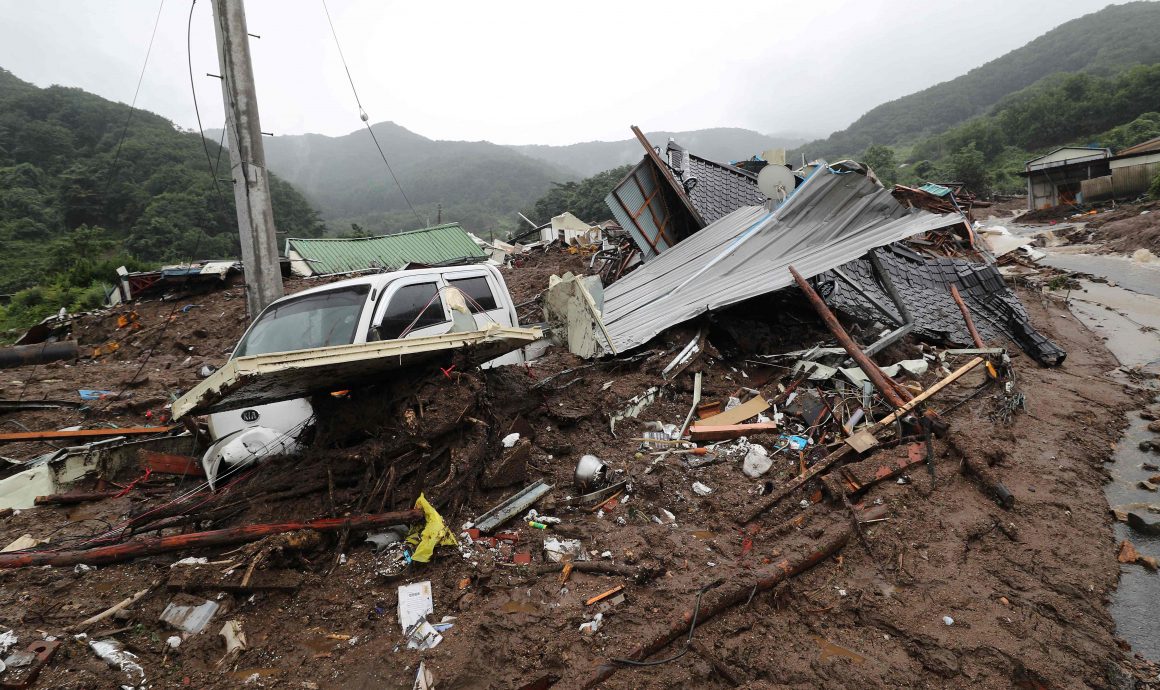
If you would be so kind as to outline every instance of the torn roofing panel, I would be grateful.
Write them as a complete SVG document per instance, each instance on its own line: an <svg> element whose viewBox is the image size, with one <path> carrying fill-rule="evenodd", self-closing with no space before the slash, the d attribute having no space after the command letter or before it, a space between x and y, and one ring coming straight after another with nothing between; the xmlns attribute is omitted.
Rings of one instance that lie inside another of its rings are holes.
<svg viewBox="0 0 1160 690"><path fill-rule="evenodd" d="M949 291L951 285L956 285L966 302L978 331L988 345L1012 341L1038 362L1051 367L1062 363L1067 353L1038 332L1032 324L1024 306L1008 287L994 265L968 262L962 259L924 257L901 246L896 245L882 250L877 254L913 318L915 334L922 338L944 343L970 345L972 340L961 314ZM880 312L863 296L830 273L818 276L825 285L820 290L831 307L853 318L866 321L881 320ZM841 270L871 296L887 306L892 316L897 317L897 311L876 279L870 261L857 259L840 266Z"/></svg>
<svg viewBox="0 0 1160 690"><path fill-rule="evenodd" d="M745 206L695 234L607 288L603 321L617 352L640 346L666 329L710 310L722 308L794 283L787 269L791 263L804 275L813 276L861 256L869 250L913 235L961 222L961 217L913 212L899 205L887 191L858 173L837 173L822 165L779 207L771 212L760 206Z"/></svg>
<svg viewBox="0 0 1160 690"><path fill-rule="evenodd" d="M384 381L392 371L426 363L449 359L452 355L465 356L469 365L483 363L534 342L542 336L540 329L504 327L493 324L484 330L311 349L234 358L172 404L173 420L189 414L207 414L299 398L314 394L363 387Z"/></svg>
<svg viewBox="0 0 1160 690"><path fill-rule="evenodd" d="M767 198L758 188L756 175L732 166L721 164L689 154L685 169L678 177L678 181L688 188L692 180L697 180L687 192L691 201L706 223L712 223L744 206L764 204Z"/></svg>

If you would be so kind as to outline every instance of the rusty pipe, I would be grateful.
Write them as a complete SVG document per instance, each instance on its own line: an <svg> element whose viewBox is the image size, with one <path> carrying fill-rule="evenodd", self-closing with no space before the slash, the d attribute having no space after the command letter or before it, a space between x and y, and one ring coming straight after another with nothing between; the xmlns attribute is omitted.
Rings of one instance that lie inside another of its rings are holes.
<svg viewBox="0 0 1160 690"><path fill-rule="evenodd" d="M74 359L78 358L78 342L73 340L22 345L0 348L0 369L48 363L53 361Z"/></svg>

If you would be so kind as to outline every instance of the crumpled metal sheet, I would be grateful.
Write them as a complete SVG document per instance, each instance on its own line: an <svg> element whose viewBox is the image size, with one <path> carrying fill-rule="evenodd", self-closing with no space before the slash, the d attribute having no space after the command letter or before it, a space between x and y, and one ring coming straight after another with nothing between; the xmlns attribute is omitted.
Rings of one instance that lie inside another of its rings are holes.
<svg viewBox="0 0 1160 690"><path fill-rule="evenodd" d="M640 346L664 330L708 311L721 309L759 295L769 293L794 283L787 267L792 264L808 278L864 255L867 251L921 233L962 222L959 215L936 215L901 207L887 191L862 174L820 167L778 208L771 211L761 206L745 206L690 236L607 288L603 322L617 352Z"/></svg>

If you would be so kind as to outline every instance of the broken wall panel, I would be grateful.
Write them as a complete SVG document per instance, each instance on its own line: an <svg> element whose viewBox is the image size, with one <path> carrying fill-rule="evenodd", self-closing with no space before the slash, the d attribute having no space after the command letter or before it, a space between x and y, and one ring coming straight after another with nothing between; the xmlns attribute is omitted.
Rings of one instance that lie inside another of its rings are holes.
<svg viewBox="0 0 1160 690"><path fill-rule="evenodd" d="M771 212L760 206L745 206L700 231L608 287L605 298L604 322L612 344L618 352L638 347L666 329L693 318L790 285L793 281L787 267L792 263L808 278L864 255L869 250L918 234L962 222L959 216L941 216L903 208L881 187L859 173L836 171L821 165L781 206Z"/></svg>
<svg viewBox="0 0 1160 690"><path fill-rule="evenodd" d="M943 343L970 345L972 340L960 311L949 292L952 285L958 288L967 304L983 339L991 344L1011 340L1038 362L1048 366L1062 364L1067 353L1038 332L1032 324L1024 306L1008 287L994 265L970 262L962 259L924 257L900 245L893 245L878 251L878 256L913 317L915 334L925 339ZM825 300L833 308L853 318L864 321L881 320L879 309L867 298L845 284L832 271L819 275ZM871 296L884 303L894 317L898 311L876 279L871 263L862 257L842 265L840 269Z"/></svg>

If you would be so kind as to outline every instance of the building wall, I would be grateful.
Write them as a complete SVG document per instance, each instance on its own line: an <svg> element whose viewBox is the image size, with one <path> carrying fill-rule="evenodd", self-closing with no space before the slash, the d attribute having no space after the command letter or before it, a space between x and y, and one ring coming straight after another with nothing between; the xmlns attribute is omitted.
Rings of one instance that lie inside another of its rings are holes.
<svg viewBox="0 0 1160 690"><path fill-rule="evenodd" d="M1156 175L1160 174L1160 161L1156 162L1115 168L1108 175L1081 182L1083 198L1085 202L1091 203L1116 199L1123 199L1136 197L1147 191Z"/></svg>
<svg viewBox="0 0 1160 690"><path fill-rule="evenodd" d="M1113 171L1117 169L1152 164L1160 164L1160 151L1156 151L1148 154L1110 161L1110 167Z"/></svg>

